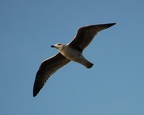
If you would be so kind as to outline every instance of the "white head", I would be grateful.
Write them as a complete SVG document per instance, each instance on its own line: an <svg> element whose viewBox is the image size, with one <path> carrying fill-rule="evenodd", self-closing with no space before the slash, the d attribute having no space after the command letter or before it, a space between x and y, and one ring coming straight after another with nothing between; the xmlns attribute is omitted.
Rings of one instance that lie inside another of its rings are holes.
<svg viewBox="0 0 144 115"><path fill-rule="evenodd" d="M56 45L51 45L51 47L58 48L56 49L61 50L62 49L64 45L59 43L54 44Z"/></svg>

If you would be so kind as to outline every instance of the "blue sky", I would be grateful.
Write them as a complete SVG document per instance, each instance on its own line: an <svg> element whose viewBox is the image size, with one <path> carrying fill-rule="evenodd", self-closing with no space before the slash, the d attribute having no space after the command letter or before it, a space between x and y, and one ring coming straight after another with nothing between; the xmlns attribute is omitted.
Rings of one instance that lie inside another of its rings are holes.
<svg viewBox="0 0 144 115"><path fill-rule="evenodd" d="M144 34L143 30L144 24L144 17L143 13L144 9L143 5L144 1L142 0L133 1L129 0L118 0L120 1L112 0L107 1L101 0L93 0L89 1L83 0L73 1L59 0L61 1L49 0L0 0L0 75L1 73L0 82L0 114L3 115L80 115L144 115L144 70ZM32 94L33 84L35 79L35 75L40 65L43 60L52 56L57 53L57 50L49 47L57 42L62 43L68 43L75 35L79 27L92 24L108 23L116 21L116 25L99 33L83 53L88 60L94 63L94 65L91 69L87 69L79 64L72 62L58 71L50 77L46 84L37 96L33 98Z"/></svg>

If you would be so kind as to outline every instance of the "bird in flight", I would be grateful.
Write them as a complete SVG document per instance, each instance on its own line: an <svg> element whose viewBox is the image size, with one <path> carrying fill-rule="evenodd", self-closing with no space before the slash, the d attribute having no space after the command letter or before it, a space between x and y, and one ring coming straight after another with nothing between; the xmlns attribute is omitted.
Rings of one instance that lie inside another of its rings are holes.
<svg viewBox="0 0 144 115"><path fill-rule="evenodd" d="M104 24L92 25L86 26L79 28L77 33L73 40L70 43L66 44L62 44L58 43L54 45L50 46L57 49L58 49L59 53L49 58L42 62L36 74L36 76L33 88L33 96L35 97L39 92L46 82L49 77L59 69L67 64L71 61L73 61L81 64L87 68L91 68L93 65L93 63L89 62L82 54L83 50L88 46L93 39L96 34L102 30L103 30L112 26L116 24L117 23L106 23L108 24Z"/></svg>

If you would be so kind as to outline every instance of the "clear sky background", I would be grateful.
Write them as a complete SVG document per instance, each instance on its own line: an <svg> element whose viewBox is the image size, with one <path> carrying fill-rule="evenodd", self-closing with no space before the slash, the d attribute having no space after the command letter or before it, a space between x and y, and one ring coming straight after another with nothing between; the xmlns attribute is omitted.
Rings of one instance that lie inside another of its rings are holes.
<svg viewBox="0 0 144 115"><path fill-rule="evenodd" d="M144 115L144 0L117 0L75 0L71 1L65 0L16 0L0 0L0 115ZM39 94L35 97L32 96L32 91L36 73L42 61L52 56L58 52L56 49L52 49L50 46L56 43L69 43L75 35L79 27L92 24L110 23L115 21L117 24L112 27L100 32L86 49L83 53L88 60L94 63L94 65L91 69L87 69L81 65L73 62L64 67L51 76Z"/></svg>

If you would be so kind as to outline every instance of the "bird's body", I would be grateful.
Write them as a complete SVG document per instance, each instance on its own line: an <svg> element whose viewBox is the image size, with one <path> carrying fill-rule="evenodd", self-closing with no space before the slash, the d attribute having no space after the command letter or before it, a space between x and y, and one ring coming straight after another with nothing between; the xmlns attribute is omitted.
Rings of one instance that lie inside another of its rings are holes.
<svg viewBox="0 0 144 115"><path fill-rule="evenodd" d="M69 63L70 61L74 61L79 63L83 65L88 68L90 68L94 65L86 59L85 58L82 54L83 50L88 46L93 39L96 34L100 31L104 29L108 28L116 24L114 23L109 23L107 24L91 25L82 27L78 30L77 34L71 42L67 44L57 44L50 46L53 47L54 47L58 49L59 53L50 58L49 58L42 62L42 63L40 66L38 72L37 70L36 78L34 83L33 92L33 96L36 96L44 85L48 78L54 73L62 67Z"/></svg>
<svg viewBox="0 0 144 115"><path fill-rule="evenodd" d="M71 61L74 61L79 63L83 65L88 68L90 68L94 65L92 63L85 59L81 52L80 52L77 50L73 48L68 45L64 44L56 44L53 46L51 46L57 48L62 55Z"/></svg>

